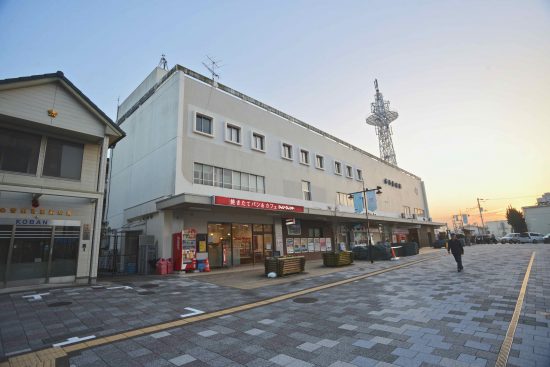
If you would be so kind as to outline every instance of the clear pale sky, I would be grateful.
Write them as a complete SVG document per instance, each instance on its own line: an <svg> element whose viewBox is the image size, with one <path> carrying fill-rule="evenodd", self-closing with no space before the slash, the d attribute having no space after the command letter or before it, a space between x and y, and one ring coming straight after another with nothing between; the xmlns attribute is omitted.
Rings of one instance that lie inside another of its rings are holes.
<svg viewBox="0 0 550 367"><path fill-rule="evenodd" d="M472 222L479 221L475 215L476 197L492 199L484 203L488 219L502 219L506 206L533 205L537 197L550 190L550 2L545 1L139 1L46 1L0 0L0 79L61 71L114 120L117 98L123 100L158 63L161 53L166 54L170 68L177 63L207 75L202 63L208 54L221 61L221 82L377 155L378 143L374 128L365 124L374 93L373 80L378 78L381 91L401 116L393 123L393 140L399 166L422 177L426 184L431 215L435 220L448 221L452 214L470 213Z"/></svg>

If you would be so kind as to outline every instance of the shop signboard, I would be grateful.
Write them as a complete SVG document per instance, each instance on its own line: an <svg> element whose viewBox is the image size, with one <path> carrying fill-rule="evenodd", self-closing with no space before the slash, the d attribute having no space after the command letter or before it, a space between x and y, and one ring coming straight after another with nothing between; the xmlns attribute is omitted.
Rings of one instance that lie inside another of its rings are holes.
<svg viewBox="0 0 550 367"><path fill-rule="evenodd" d="M307 241L307 248L308 252L314 252L314 239L312 238L308 238Z"/></svg>
<svg viewBox="0 0 550 367"><path fill-rule="evenodd" d="M320 250L324 252L325 250L326 252L326 238L320 238Z"/></svg>
<svg viewBox="0 0 550 367"><path fill-rule="evenodd" d="M294 253L294 239L292 238L287 238L286 242L287 254L291 254Z"/></svg>
<svg viewBox="0 0 550 367"><path fill-rule="evenodd" d="M304 212L304 206L299 206L287 204L276 203L260 201L243 199L225 197L221 196L214 196L214 204L216 205L236 207L243 208L265 210L273 211L296 212L300 213Z"/></svg>
<svg viewBox="0 0 550 367"><path fill-rule="evenodd" d="M328 251L332 251L332 245L331 238L326 238L326 250Z"/></svg>
<svg viewBox="0 0 550 367"><path fill-rule="evenodd" d="M314 251L316 252L320 252L321 250L320 242L320 238L314 238Z"/></svg>

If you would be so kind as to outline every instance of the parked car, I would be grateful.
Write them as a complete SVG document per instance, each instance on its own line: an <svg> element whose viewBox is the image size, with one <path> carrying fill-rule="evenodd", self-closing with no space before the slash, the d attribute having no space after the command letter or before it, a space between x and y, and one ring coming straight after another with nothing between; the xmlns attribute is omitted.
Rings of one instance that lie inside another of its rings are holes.
<svg viewBox="0 0 550 367"><path fill-rule="evenodd" d="M546 244L550 244L550 233L546 234L543 238L543 242Z"/></svg>
<svg viewBox="0 0 550 367"><path fill-rule="evenodd" d="M477 235L475 238L475 243L478 244L496 244L498 241L496 239L494 235Z"/></svg>
<svg viewBox="0 0 550 367"><path fill-rule="evenodd" d="M520 234L518 233L510 233L508 234L507 234L500 239L500 241L502 244L511 243L509 244L517 243L515 244L519 243L519 238Z"/></svg>
<svg viewBox="0 0 550 367"><path fill-rule="evenodd" d="M543 236L539 233L531 232L525 232L521 233L519 239L521 244L522 243L542 243L544 240Z"/></svg>

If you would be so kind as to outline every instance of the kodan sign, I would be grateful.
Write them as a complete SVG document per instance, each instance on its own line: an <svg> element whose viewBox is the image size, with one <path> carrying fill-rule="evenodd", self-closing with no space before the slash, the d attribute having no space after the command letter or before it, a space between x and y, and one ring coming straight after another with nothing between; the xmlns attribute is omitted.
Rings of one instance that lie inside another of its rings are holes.
<svg viewBox="0 0 550 367"><path fill-rule="evenodd" d="M237 207L254 209L267 210L277 211L296 212L304 212L304 207L292 205L250 200L231 198L218 196L214 196L214 204L219 205Z"/></svg>

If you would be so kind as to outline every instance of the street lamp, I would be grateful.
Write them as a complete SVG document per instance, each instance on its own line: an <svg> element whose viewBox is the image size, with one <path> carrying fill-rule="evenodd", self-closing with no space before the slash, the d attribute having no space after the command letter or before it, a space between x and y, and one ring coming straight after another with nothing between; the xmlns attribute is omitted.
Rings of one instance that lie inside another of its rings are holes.
<svg viewBox="0 0 550 367"><path fill-rule="evenodd" d="M367 238L369 253L369 257L371 261L371 263L373 263L372 252L372 244L370 236L369 216L368 213L368 203L366 195L367 192L375 191L378 195L382 193L381 188L381 186L377 186L376 188L372 189L365 188L364 181L362 182L363 186L363 190L361 191L350 193L348 194L348 198L353 199L354 195L355 194L362 193L363 195L364 204L366 217L367 233Z"/></svg>

